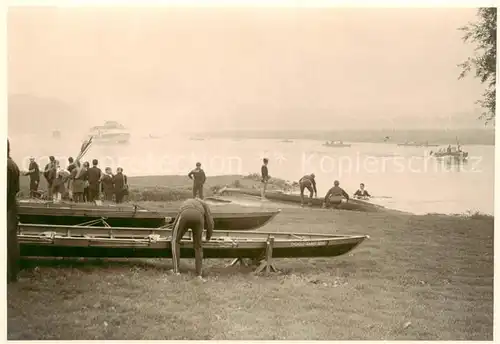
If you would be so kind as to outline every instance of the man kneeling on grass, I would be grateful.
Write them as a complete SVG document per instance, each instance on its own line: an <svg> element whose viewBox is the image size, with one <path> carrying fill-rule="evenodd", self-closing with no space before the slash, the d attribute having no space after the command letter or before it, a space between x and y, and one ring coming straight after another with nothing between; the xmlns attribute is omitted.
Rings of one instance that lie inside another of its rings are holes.
<svg viewBox="0 0 500 344"><path fill-rule="evenodd" d="M323 208L328 208L331 206L334 208L338 208L342 202L342 199L345 198L347 203L349 200L349 196L339 185L339 181L335 180L334 182L334 186L328 191L325 197L323 204Z"/></svg>
<svg viewBox="0 0 500 344"><path fill-rule="evenodd" d="M179 270L180 260L180 243L182 238L189 228L192 230L193 244L195 255L195 265L197 277L203 280L202 275L202 261L203 257L202 238L203 230L206 229L206 240L209 241L212 237L214 226L214 221L209 207L205 202L200 199L189 199L184 201L180 207L179 212L174 223L171 246L172 248L173 271L176 275L180 274Z"/></svg>

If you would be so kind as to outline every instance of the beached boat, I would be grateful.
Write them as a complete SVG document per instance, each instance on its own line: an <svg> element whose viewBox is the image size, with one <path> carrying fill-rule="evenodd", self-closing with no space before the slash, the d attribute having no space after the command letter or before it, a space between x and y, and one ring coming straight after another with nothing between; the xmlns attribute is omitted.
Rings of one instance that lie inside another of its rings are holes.
<svg viewBox="0 0 500 344"><path fill-rule="evenodd" d="M332 147L351 147L351 144L344 144L343 141L328 141L324 143L323 146Z"/></svg>
<svg viewBox="0 0 500 344"><path fill-rule="evenodd" d="M88 134L88 139L92 138L93 143L122 144L129 142L131 135L125 127L121 124L115 121L106 121L103 125L99 126L95 126L91 128Z"/></svg>
<svg viewBox="0 0 500 344"><path fill-rule="evenodd" d="M93 227L81 226L63 226L28 224L20 224L18 237L20 245L21 256L72 257L171 257L171 229ZM240 258L263 259L270 254L275 258L332 257L344 254L352 250L369 236L363 235L344 235L276 232L214 231L212 239L203 243L204 258ZM186 258L194 258L192 234L189 230L181 242L181 257ZM271 254L268 248L272 245Z"/></svg>
<svg viewBox="0 0 500 344"><path fill-rule="evenodd" d="M371 203L365 200L350 199L348 202L343 202L337 209L348 210L362 211L369 212L378 211L385 208L382 206ZM288 193L280 191L266 191L266 198L270 200L279 202L300 204L301 202L300 194ZM262 192L258 189L230 188L224 187L218 193L222 195L239 194L260 197ZM310 202L313 207L321 207L323 204L324 198L315 198L309 199L308 195L305 195L304 199L305 203Z"/></svg>
<svg viewBox="0 0 500 344"><path fill-rule="evenodd" d="M137 227L156 228L173 223L177 214L177 208L163 208L159 210L146 209L136 205L96 205L88 203L77 204L73 203L58 203L28 200L19 200L19 222L24 223L58 225L77 225L90 222L98 224L102 218L110 227ZM251 230L263 226L273 219L281 210L274 210L251 212L229 212L213 210L215 228L222 230Z"/></svg>

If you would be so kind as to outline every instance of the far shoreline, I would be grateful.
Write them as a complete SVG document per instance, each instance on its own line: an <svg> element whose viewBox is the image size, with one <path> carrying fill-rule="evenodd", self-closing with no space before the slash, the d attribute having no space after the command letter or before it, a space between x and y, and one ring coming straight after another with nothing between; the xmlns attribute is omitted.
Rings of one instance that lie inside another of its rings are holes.
<svg viewBox="0 0 500 344"><path fill-rule="evenodd" d="M255 140L255 139L278 140L312 140L316 141L339 140L351 143L373 143L398 144L411 141L416 142L426 142L440 145L457 144L457 138L461 145L476 145L495 146L495 127L484 127L482 128L430 129L384 129L376 130L364 129L322 130L239 130L211 131L192 133L186 133L186 135L194 135L201 138L212 139Z"/></svg>

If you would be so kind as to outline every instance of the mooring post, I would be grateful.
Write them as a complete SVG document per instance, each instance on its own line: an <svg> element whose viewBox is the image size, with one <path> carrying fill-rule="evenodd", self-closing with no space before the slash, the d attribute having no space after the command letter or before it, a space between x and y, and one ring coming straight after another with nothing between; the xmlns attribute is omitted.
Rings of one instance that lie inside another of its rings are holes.
<svg viewBox="0 0 500 344"><path fill-rule="evenodd" d="M261 262L260 266L256 269L254 273L257 274L264 270L265 268L266 272L266 273L278 271L273 264L272 259L273 250L274 244L274 237L270 235L269 235L266 242L266 246L265 257L264 261Z"/></svg>
<svg viewBox="0 0 500 344"><path fill-rule="evenodd" d="M274 238L273 236L269 236L267 241L266 244L266 273L269 273L271 269L272 263L272 255L274 242Z"/></svg>

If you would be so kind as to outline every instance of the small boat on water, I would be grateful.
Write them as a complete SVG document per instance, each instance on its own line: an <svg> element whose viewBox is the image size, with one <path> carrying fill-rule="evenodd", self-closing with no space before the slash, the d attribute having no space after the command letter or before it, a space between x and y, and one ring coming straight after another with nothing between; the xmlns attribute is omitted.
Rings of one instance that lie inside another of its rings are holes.
<svg viewBox="0 0 500 344"><path fill-rule="evenodd" d="M131 257L159 257L168 258L172 257L171 244L172 229L134 228L119 228L76 226L66 226L31 224L20 224L18 236L21 256L26 257ZM238 231L225 231L215 230L211 240L204 242L203 247L204 258L248 258L256 260L261 260L265 258L268 245L272 244L272 258L333 257L342 255L352 250L369 237L365 235L344 235L276 232ZM181 242L181 257L186 258L194 258L194 251L191 231L187 231Z"/></svg>
<svg viewBox="0 0 500 344"><path fill-rule="evenodd" d="M150 210L136 205L96 205L88 203L55 203L42 201L20 200L18 213L20 223L55 225L79 225L85 223L91 223L96 224L104 222L111 227L137 227L156 228L171 224L177 215L178 209L174 208L166 208ZM265 225L281 212L279 210L272 210L252 212L244 211L226 211L212 209L216 229L225 230L252 230Z"/></svg>
<svg viewBox="0 0 500 344"><path fill-rule="evenodd" d="M61 132L58 130L54 130L52 133L52 138L59 139L61 138Z"/></svg>
<svg viewBox="0 0 500 344"><path fill-rule="evenodd" d="M294 141L293 140L285 139L286 140L282 140L279 142L284 143L293 143Z"/></svg>
<svg viewBox="0 0 500 344"><path fill-rule="evenodd" d="M369 212L381 211L385 207L371 203L365 200L350 199L348 202L343 202L338 208L342 210L349 210ZM272 201L288 203L293 203L299 205L301 204L300 194L287 193L280 191L266 191L266 198ZM230 188L225 187L218 192L222 195L239 194L260 197L261 195L260 190L256 189ZM321 207L323 204L324 198L315 198L309 199L307 194L304 200L307 202L311 202L313 207Z"/></svg>
<svg viewBox="0 0 500 344"><path fill-rule="evenodd" d="M323 146L332 147L351 147L351 144L344 144L343 141L328 141L324 143Z"/></svg>
<svg viewBox="0 0 500 344"><path fill-rule="evenodd" d="M204 141L205 139L201 137L191 137L190 140L195 141Z"/></svg>
<svg viewBox="0 0 500 344"><path fill-rule="evenodd" d="M460 145L458 145L454 147L449 146L445 148L446 147L442 147L435 151L430 151L430 155L436 158L450 158L455 160L464 161L468 159L468 152L466 152L462 150Z"/></svg>
<svg viewBox="0 0 500 344"><path fill-rule="evenodd" d="M93 143L110 144L124 144L129 142L131 135L125 127L121 124L115 121L107 121L103 124L105 125L95 126L91 128L88 134L88 138L92 138Z"/></svg>
<svg viewBox="0 0 500 344"><path fill-rule="evenodd" d="M421 143L410 141L411 142L406 141L408 142L396 144L399 146L412 147L436 147L440 145L434 144L430 144L427 142Z"/></svg>

